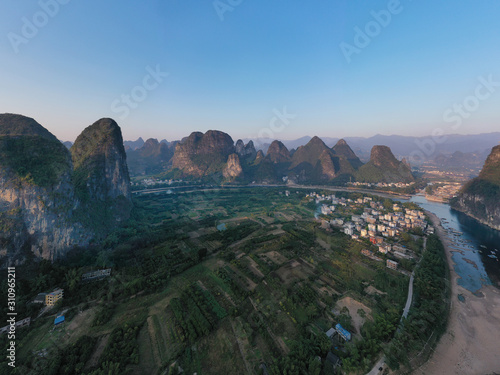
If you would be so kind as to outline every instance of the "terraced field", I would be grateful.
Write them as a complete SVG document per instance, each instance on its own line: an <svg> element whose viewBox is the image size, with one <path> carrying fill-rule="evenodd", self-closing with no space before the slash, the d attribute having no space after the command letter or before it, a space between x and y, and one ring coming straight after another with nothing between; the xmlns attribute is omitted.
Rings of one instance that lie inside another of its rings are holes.
<svg viewBox="0 0 500 375"><path fill-rule="evenodd" d="M84 334L96 339L95 346L83 365L85 374L128 370L135 374L177 374L180 368L186 373L211 374L253 374L260 374L264 363L269 374L280 374L291 366L318 374L330 371L325 357L330 350L340 357L350 356L353 347L337 341L334 346L323 333L339 322L353 333L354 340L362 340L362 322L374 323L371 316L380 315L395 329L399 312L405 300L407 278L360 254L360 250L373 245L361 243L337 231L324 232L314 218L315 204L311 204L303 192L293 192L287 197L277 189L243 189L229 191L221 190L209 200L205 193L152 194L136 197L136 221L121 229L108 241L114 250L107 250L105 258L113 269L111 277L84 287L94 291L87 296L82 293L65 291L65 296L79 312L66 326L51 332L50 318L30 331L23 353L29 368L39 367L42 359L32 356L33 351L46 350L48 358L72 345ZM353 321L354 317L344 310L334 312L336 302L346 297L363 304L371 315L366 319ZM106 361L117 337L122 337L124 350L131 354L126 358ZM58 349L49 339L55 335L64 336ZM369 294L364 291L371 286L381 292ZM96 326L96 315L105 320ZM215 229L224 222L225 230ZM111 303L114 308L104 311ZM377 352L370 354L374 360Z"/></svg>

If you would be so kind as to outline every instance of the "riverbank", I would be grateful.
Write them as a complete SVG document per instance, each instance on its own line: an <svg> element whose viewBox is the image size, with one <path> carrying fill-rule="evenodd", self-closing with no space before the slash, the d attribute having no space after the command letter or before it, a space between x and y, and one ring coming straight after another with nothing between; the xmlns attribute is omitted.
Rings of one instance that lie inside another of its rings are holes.
<svg viewBox="0 0 500 375"><path fill-rule="evenodd" d="M414 372L414 374L458 374L462 375L491 374L500 371L500 358L498 349L500 333L500 290L492 286L485 286L479 292L473 293L458 285L457 281L459 277L454 269L454 263L452 259L453 250L439 219L433 213L426 211L436 228L438 234L445 247L446 255L451 277L451 301L450 312L447 330L441 338L433 354L427 363ZM464 297L463 303L458 299L459 294Z"/></svg>
<svg viewBox="0 0 500 375"><path fill-rule="evenodd" d="M429 195L426 194L425 197L428 201L435 202L444 203L448 203L450 199L437 196Z"/></svg>

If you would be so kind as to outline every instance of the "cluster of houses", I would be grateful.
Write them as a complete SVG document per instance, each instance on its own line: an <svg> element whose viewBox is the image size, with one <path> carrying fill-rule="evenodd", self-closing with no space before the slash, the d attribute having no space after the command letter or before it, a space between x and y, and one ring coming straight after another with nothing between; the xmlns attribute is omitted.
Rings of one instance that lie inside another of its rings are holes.
<svg viewBox="0 0 500 375"><path fill-rule="evenodd" d="M462 186L462 183L448 183L441 186L437 186L430 195L426 193L426 199L434 201L447 201L457 195L459 191Z"/></svg>
<svg viewBox="0 0 500 375"><path fill-rule="evenodd" d="M346 183L348 186L365 187L387 188L406 188L411 186L415 184L413 183L415 182L409 183L396 182L388 183L383 182L375 183L351 182Z"/></svg>
<svg viewBox="0 0 500 375"><path fill-rule="evenodd" d="M131 182L132 187L133 186L146 186L167 185L171 185L175 183L179 183L183 182L183 180L163 179L165 180L153 178L147 178L137 182Z"/></svg>
<svg viewBox="0 0 500 375"><path fill-rule="evenodd" d="M398 236L400 233L415 228L425 229L427 225L424 213L419 210L407 209L398 204L393 204L392 210L389 210L380 203L375 201L370 197L365 197L356 199L342 198L338 198L333 195L318 194L313 192L306 195L311 199L315 199L316 203L321 204L320 208L321 214L327 217L321 220L321 224L322 228L327 229L334 227L339 227L346 234L357 240L361 238L367 238L372 243L378 247L378 251L383 254L390 252L396 257L401 259L406 258L412 258L407 254L407 250L404 246L388 244L385 239ZM339 210L339 206L347 208L351 207L359 212L361 207L364 211L360 214L348 214L349 210L344 209L341 214L336 214ZM397 269L397 262L386 264L390 268ZM368 254L363 254L371 257L375 256L367 250Z"/></svg>

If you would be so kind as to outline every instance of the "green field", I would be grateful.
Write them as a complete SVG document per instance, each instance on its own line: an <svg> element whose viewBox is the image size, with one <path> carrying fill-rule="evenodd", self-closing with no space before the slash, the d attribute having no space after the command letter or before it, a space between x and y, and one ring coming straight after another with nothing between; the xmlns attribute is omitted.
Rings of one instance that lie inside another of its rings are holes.
<svg viewBox="0 0 500 375"><path fill-rule="evenodd" d="M82 374L177 374L180 368L187 374L262 374L261 364L265 364L269 374L334 374L325 358L330 350L344 361L343 372L362 373L374 363L386 342L391 340L397 327L406 298L408 277L362 255L361 249L377 250L371 244L354 240L335 229L326 233L314 218L315 204L305 197L305 191L291 189L288 197L278 188L217 189L216 191L148 194L135 196L133 219L107 238L104 245L73 252L63 261L47 267L48 280L40 280L38 276L26 277L26 282L33 288L60 286L65 288L65 298L56 311L72 308L69 320L54 330L52 326L55 310L36 321L32 327L20 333L17 370L19 374L60 374L67 361ZM112 267L112 278L85 284L69 285L68 272L76 268L77 276L92 269ZM338 340L332 345L324 333L339 322L353 334L353 340L346 344ZM93 348L81 348L84 341ZM90 339L77 341L85 334ZM216 229L225 223L225 231Z"/></svg>

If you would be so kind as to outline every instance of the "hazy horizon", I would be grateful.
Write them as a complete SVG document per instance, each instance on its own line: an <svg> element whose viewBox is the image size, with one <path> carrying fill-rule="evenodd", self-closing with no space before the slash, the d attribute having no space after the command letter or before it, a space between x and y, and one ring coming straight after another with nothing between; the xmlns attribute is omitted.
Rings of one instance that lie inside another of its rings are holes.
<svg viewBox="0 0 500 375"><path fill-rule="evenodd" d="M430 135L417 136L419 135L408 135L392 133L393 134L386 134L378 133L370 135L360 136L346 134L348 135L340 136L335 134L327 135L307 134L299 136L295 138L286 138L277 136L273 138L259 137L236 137L229 132L224 132L231 136L235 142L240 139L245 140L255 140L260 139L264 142L271 140L278 140L286 142L296 141L303 138L312 138L316 136L322 139L333 139L356 138L361 138L366 139L379 136L382 137L427 137ZM140 139L141 137L145 142L149 139L156 139L159 141L166 140L170 142L173 141L178 141L188 136L194 132L200 132L204 133L209 130L216 131L224 131L222 130L213 128L204 130L204 131L194 129L179 138L171 138L161 135L144 136L139 134L137 137L129 137L128 138L122 127L122 132L123 140L132 142ZM62 142L70 142L74 143L78 134L72 139L66 139L59 137L57 133L52 130L50 126L42 123L35 118L28 116L32 118L58 138ZM452 136L476 136L485 134L500 133L500 130L494 130L490 132L469 133L465 134L455 133L446 133L443 135ZM88 126L92 125L92 123L81 127L80 133ZM21 115L26 116L25 114L17 113L13 113L16 115ZM10 114L8 111L4 114ZM117 123L120 125L118 120Z"/></svg>

